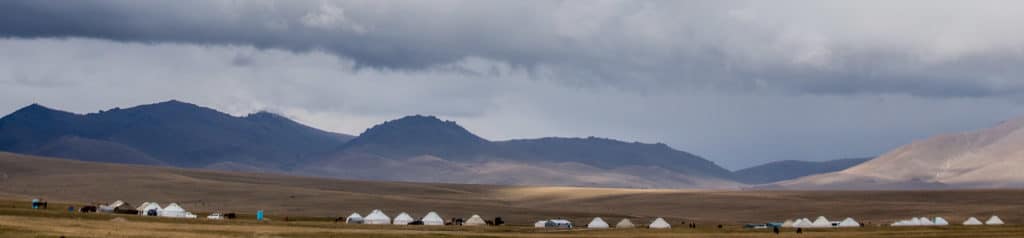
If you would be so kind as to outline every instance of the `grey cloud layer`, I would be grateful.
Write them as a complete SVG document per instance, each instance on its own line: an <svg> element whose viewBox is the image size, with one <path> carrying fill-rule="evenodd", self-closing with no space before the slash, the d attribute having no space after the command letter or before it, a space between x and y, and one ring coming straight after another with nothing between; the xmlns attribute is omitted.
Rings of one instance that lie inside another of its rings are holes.
<svg viewBox="0 0 1024 238"><path fill-rule="evenodd" d="M137 42L171 42L197 44L242 45L300 51L320 50L353 60L358 67L416 70L477 58L505 63L528 70L532 77L547 77L578 85L605 85L638 90L675 90L686 88L725 90L776 90L815 94L902 94L925 97L995 97L1021 100L1024 86L1020 79L1024 74L1024 35L1018 24L1024 21L1024 5L1016 1L861 1L839 2L797 1L429 1L400 2L380 1L54 1L15 0L0 2L0 35L11 37L88 37Z"/></svg>
<svg viewBox="0 0 1024 238"><path fill-rule="evenodd" d="M942 132L952 132L984 127L1024 113L1016 104L1002 99L966 98L944 99L903 96L843 95L795 95L767 90L740 93L709 90L637 91L610 87L579 87L553 79L539 78L524 68L479 57L417 70L358 68L353 60L319 51L300 53L282 50L263 50L248 46L212 46L164 43L149 44L75 38L67 39L0 39L0 114L35 102L82 113L178 98L238 115L261 110L275 111L317 127L347 133L357 133L379 122L411 114L430 114L457 121L485 137L493 139L526 138L549 136L597 136L648 142L663 142L677 148L699 154L732 169L775 160L790 159L814 160L875 155L912 140Z"/></svg>

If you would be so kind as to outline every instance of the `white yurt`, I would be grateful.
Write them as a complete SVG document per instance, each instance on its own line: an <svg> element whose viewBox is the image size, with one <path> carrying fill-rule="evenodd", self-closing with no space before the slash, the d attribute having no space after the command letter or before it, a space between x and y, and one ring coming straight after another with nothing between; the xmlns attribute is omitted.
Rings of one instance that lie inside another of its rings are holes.
<svg viewBox="0 0 1024 238"><path fill-rule="evenodd" d="M860 224L852 218L848 217L842 221L838 224L838 227L860 227Z"/></svg>
<svg viewBox="0 0 1024 238"><path fill-rule="evenodd" d="M799 219L795 222L794 223L792 227L795 228L808 228L812 226L812 222L809 219L805 218L801 218L803 219Z"/></svg>
<svg viewBox="0 0 1024 238"><path fill-rule="evenodd" d="M650 229L667 229L671 228L671 226L667 221L660 217L657 217L649 226Z"/></svg>
<svg viewBox="0 0 1024 238"><path fill-rule="evenodd" d="M609 224L606 223L603 219L599 217L594 217L590 223L588 223L587 228L592 229L605 229L609 228Z"/></svg>
<svg viewBox="0 0 1024 238"><path fill-rule="evenodd" d="M832 227L832 223L826 218L824 216L820 216L811 224L810 228L823 228Z"/></svg>
<svg viewBox="0 0 1024 238"><path fill-rule="evenodd" d="M635 228L635 226L629 219L625 218L621 220L617 223L615 227L618 228Z"/></svg>
<svg viewBox="0 0 1024 238"><path fill-rule="evenodd" d="M552 219L545 222L545 228L549 228L572 229L573 227L572 222L564 219Z"/></svg>
<svg viewBox="0 0 1024 238"><path fill-rule="evenodd" d="M932 226L935 224L929 218L925 217L920 217L919 220L921 226Z"/></svg>
<svg viewBox="0 0 1024 238"><path fill-rule="evenodd" d="M390 217L385 214L380 210L379 209L375 209L369 214L365 217L363 219L363 224L373 224L378 225L385 224L389 224L392 222L391 221Z"/></svg>
<svg viewBox="0 0 1024 238"><path fill-rule="evenodd" d="M397 225L407 225L412 222L415 221L410 215L404 212L402 212L394 218L392 224Z"/></svg>
<svg viewBox="0 0 1024 238"><path fill-rule="evenodd" d="M981 221L974 217L970 217L970 218L963 222L962 224L966 226L979 225L983 225L983 223Z"/></svg>
<svg viewBox="0 0 1024 238"><path fill-rule="evenodd" d="M994 215L988 219L985 223L987 225L1002 225L1005 223L997 216Z"/></svg>
<svg viewBox="0 0 1024 238"><path fill-rule="evenodd" d="M354 212L347 217L345 222L348 224L363 224L364 220L362 216L358 213Z"/></svg>
<svg viewBox="0 0 1024 238"><path fill-rule="evenodd" d="M423 225L440 226L446 225L444 219L435 212L431 211L420 220L423 222Z"/></svg>
<svg viewBox="0 0 1024 238"><path fill-rule="evenodd" d="M468 219L463 222L463 226L477 226L486 225L486 222L479 215L475 214Z"/></svg>
<svg viewBox="0 0 1024 238"><path fill-rule="evenodd" d="M137 209L141 213L139 214L143 216L147 216L150 214L149 211L154 211L156 216L159 216L163 209L158 203L154 202L146 202L144 207Z"/></svg>
<svg viewBox="0 0 1024 238"><path fill-rule="evenodd" d="M949 222L945 219L941 217L935 217L933 223L934 225L941 226L948 226L949 224Z"/></svg>
<svg viewBox="0 0 1024 238"><path fill-rule="evenodd" d="M545 225L547 221L545 220L541 220L534 223L534 225L535 228L544 228L547 226Z"/></svg>
<svg viewBox="0 0 1024 238"><path fill-rule="evenodd" d="M907 225L912 226L918 226L922 225L921 219L916 217L913 218L909 220Z"/></svg>
<svg viewBox="0 0 1024 238"><path fill-rule="evenodd" d="M151 203L149 202L144 202L137 207L136 206L136 210L140 212L140 214L144 213L144 209Z"/></svg>
<svg viewBox="0 0 1024 238"><path fill-rule="evenodd" d="M159 216L163 217L184 218L195 218L197 216L187 211L177 204L176 203L172 203L167 206L163 208L162 212L159 212Z"/></svg>

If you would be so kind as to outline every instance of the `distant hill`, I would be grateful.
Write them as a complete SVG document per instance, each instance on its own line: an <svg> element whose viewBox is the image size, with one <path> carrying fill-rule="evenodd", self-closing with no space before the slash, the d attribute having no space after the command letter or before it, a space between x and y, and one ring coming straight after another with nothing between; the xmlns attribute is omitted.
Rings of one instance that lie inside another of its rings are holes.
<svg viewBox="0 0 1024 238"><path fill-rule="evenodd" d="M432 116L416 115L385 122L369 129L322 160L296 170L308 174L337 177L367 179L385 179L407 181L467 183L635 187L667 187L710 188L739 187L738 183L732 181L730 172L701 157L671 148L663 144L630 143L603 138L549 138L502 141L489 141L474 134L452 121L444 121Z"/></svg>
<svg viewBox="0 0 1024 238"><path fill-rule="evenodd" d="M0 119L0 150L26 154L50 156L90 161L216 169L220 170L272 172L340 178L455 183L678 188L738 188L741 184L733 181L732 173L701 157L660 144L649 144L592 137L584 138L550 138L492 141L480 137L452 121L445 121L432 116L409 116L385 122L370 128L356 137L317 130L272 113L262 112L236 117L207 108L174 100L166 102L81 115L52 109L33 104Z"/></svg>
<svg viewBox="0 0 1024 238"><path fill-rule="evenodd" d="M857 165L869 160L871 158L853 158L851 159L841 159L826 161L806 161L788 160L772 162L748 168L735 171L734 173L737 180L748 184L765 184L812 175L839 171Z"/></svg>
<svg viewBox="0 0 1024 238"><path fill-rule="evenodd" d="M174 100L124 109L115 108L111 110L81 115L52 109L36 104L25 107L0 119L0 150L29 154L62 157L90 161L142 164L162 164L183 167L201 167L228 161L285 169L312 158L315 154L331 150L352 138L348 135L326 132L305 126L278 115L266 112L261 112L242 117L236 117L207 108Z"/></svg>
<svg viewBox="0 0 1024 238"><path fill-rule="evenodd" d="M891 151L879 157L842 171L811 176L775 183L777 187L801 189L914 189L937 188L1015 188L1024 187L1024 158L1024 122L1023 118L1002 123L994 127L971 132L940 135L906 145Z"/></svg>

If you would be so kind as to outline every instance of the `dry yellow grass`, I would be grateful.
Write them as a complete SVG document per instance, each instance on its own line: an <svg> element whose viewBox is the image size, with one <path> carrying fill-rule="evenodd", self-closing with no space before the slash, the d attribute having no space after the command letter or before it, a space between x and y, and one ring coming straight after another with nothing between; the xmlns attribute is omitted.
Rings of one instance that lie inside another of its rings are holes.
<svg viewBox="0 0 1024 238"><path fill-rule="evenodd" d="M122 200L135 204L145 201L176 202L197 213L234 211L250 216L258 209L266 210L269 217L279 221L287 216L294 220L321 221L355 212L364 214L375 207L393 215L404 211L418 217L431 210L439 212L444 218L461 217L478 214L486 218L500 216L513 225L528 225L539 219L562 217L583 225L596 215L612 223L622 218L629 218L638 223L647 223L654 217L664 217L677 226L681 221L695 222L706 228L720 223L731 229L746 223L781 221L788 218L826 216L836 220L851 216L871 225L884 224L914 216L942 216L957 224L968 216L983 218L998 214L1009 224L1021 224L1024 218L1024 190L880 191L748 191L658 190L561 187L533 187L357 181L263 174L225 172L93 163L0 153L0 197L24 202L33 197L42 197L54 202L81 204ZM0 207L10 207L9 202L0 201Z"/></svg>

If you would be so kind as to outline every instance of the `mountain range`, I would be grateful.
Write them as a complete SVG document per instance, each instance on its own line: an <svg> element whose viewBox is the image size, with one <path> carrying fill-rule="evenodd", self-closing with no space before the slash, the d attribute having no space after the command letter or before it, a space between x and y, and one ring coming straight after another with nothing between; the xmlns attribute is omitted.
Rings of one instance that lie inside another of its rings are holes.
<svg viewBox="0 0 1024 238"><path fill-rule="evenodd" d="M185 102L173 100L123 109L119 108L87 114L76 114L33 104L20 109L0 119L0 151L89 161L242 171L272 172L298 175L356 179L430 182L529 185L556 185L654 188L740 188L746 183L765 183L842 169L857 164L848 160L816 163L787 161L731 172L702 157L658 143L625 142L606 138L546 138L491 141L476 135L454 122L423 115L408 116L378 124L355 136L319 130L270 112L259 112L239 117Z"/></svg>
<svg viewBox="0 0 1024 238"><path fill-rule="evenodd" d="M941 135L914 142L891 151L877 158L841 171L816 175L775 183L776 187L800 189L932 189L955 188L995 188L1024 187L1024 158L1024 118L1004 122L993 127L975 131Z"/></svg>
<svg viewBox="0 0 1024 238"><path fill-rule="evenodd" d="M809 161L787 160L772 162L744 169L738 170L734 172L736 180L742 182L749 184L765 184L794 179L809 175L826 173L838 171L863 163L872 158L851 158L849 159L840 159L825 161Z"/></svg>

